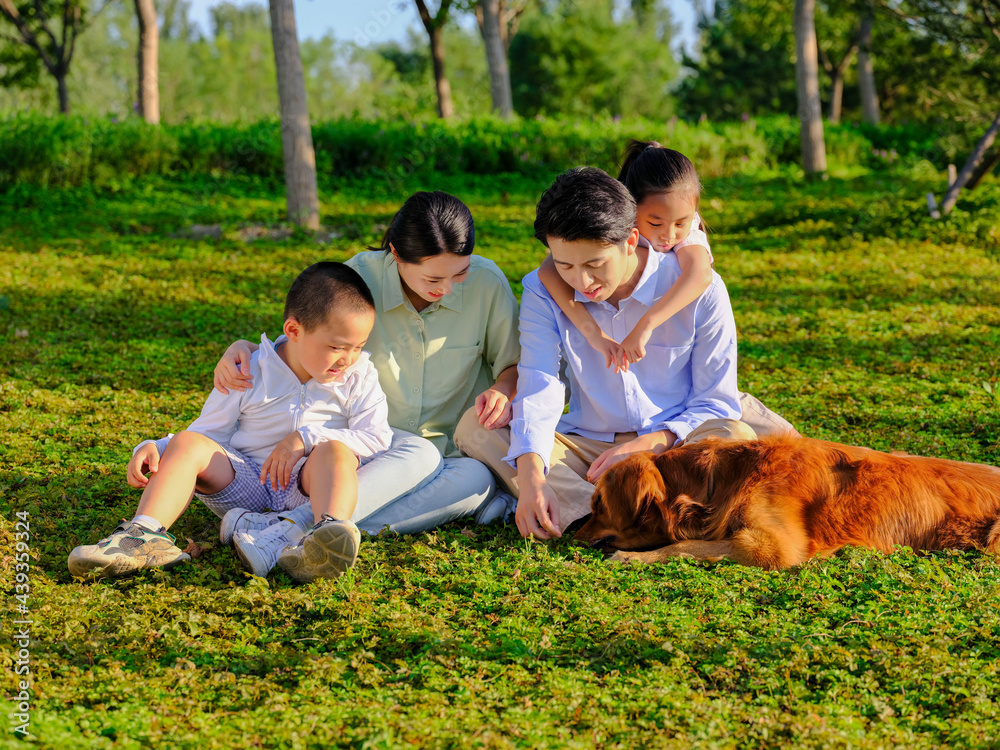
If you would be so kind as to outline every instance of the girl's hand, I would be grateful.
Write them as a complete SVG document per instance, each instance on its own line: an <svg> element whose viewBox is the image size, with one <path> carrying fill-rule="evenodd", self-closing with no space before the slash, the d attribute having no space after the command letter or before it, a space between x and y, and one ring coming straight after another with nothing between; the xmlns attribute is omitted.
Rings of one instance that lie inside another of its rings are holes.
<svg viewBox="0 0 1000 750"><path fill-rule="evenodd" d="M508 426L512 416L512 406L508 396L493 386L476 397L475 408L481 425L490 430Z"/></svg>
<svg viewBox="0 0 1000 750"><path fill-rule="evenodd" d="M266 485L268 473L270 474L272 490L287 489L295 465L305 454L305 447L301 435L297 431L290 434L279 443L265 461L263 465L260 477L261 485Z"/></svg>
<svg viewBox="0 0 1000 750"><path fill-rule="evenodd" d="M127 466L127 481L133 488L144 488L150 480L144 475L158 472L159 451L154 443L148 443L138 449L133 455Z"/></svg>
<svg viewBox="0 0 1000 750"><path fill-rule="evenodd" d="M603 355L606 361L606 366L609 370L614 365L616 373L623 370L627 370L627 364L621 344L608 337L602 331L599 336L587 337L588 343L598 352Z"/></svg>
<svg viewBox="0 0 1000 750"><path fill-rule="evenodd" d="M623 341L621 345L627 363L633 363L638 361L646 355L645 346L647 344L652 332L652 328L641 328L637 326L633 331L629 333ZM627 364L623 369L627 370Z"/></svg>
<svg viewBox="0 0 1000 750"><path fill-rule="evenodd" d="M252 376L249 371L251 353L260 347L245 340L238 340L229 346L216 366L214 372L214 387L224 394L229 394L229 389L243 391L252 387Z"/></svg>

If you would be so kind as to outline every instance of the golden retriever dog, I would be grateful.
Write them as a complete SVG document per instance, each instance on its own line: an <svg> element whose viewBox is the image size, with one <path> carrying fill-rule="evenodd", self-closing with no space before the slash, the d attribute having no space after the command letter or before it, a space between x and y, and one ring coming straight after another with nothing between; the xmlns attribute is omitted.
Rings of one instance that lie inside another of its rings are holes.
<svg viewBox="0 0 1000 750"><path fill-rule="evenodd" d="M611 559L656 562L675 555L710 561L729 558L746 565L776 570L801 563L817 555L829 555L848 544L890 552L896 544L919 550L949 548L1000 553L1000 469L985 465L888 453L813 439L782 436L746 441L706 441L671 449L660 455L636 454L613 466L598 479L590 517L574 538L592 545L619 550Z"/></svg>

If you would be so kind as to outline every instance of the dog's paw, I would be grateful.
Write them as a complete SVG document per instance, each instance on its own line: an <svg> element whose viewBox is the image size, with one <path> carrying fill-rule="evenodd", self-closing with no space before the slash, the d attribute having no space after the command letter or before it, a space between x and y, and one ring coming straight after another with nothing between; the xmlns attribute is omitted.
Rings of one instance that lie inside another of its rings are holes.
<svg viewBox="0 0 1000 750"><path fill-rule="evenodd" d="M615 563L629 563L643 560L641 553L619 550L609 557L607 561Z"/></svg>

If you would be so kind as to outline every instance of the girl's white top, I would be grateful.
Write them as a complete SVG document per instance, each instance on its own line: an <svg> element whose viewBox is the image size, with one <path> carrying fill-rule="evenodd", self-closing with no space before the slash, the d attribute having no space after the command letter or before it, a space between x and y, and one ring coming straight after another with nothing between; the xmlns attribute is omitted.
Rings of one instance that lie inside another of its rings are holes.
<svg viewBox="0 0 1000 750"><path fill-rule="evenodd" d="M675 244L671 250L675 251L682 247L693 245L699 245L705 247L708 253L710 263L714 263L710 245L706 233L700 228L701 224L700 216L695 212L692 222L692 228L686 238Z"/></svg>
<svg viewBox="0 0 1000 750"><path fill-rule="evenodd" d="M367 352L363 352L356 363L347 368L339 381L326 384L311 380L303 384L277 353L265 334L261 336L260 349L252 355L250 363L253 387L241 392L232 389L227 396L214 389L208 397L200 415L187 429L233 448L262 464L280 441L296 430L301 435L307 456L318 443L334 440L344 443L364 462L388 449L393 433L388 423L386 398L378 384L378 376ZM155 442L161 455L173 434L159 440L140 443L133 451L150 442Z"/></svg>

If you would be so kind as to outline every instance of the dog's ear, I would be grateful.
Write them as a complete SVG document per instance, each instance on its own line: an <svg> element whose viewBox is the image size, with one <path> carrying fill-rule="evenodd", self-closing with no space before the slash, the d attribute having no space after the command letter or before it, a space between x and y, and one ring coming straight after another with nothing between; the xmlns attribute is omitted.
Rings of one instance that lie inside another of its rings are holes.
<svg viewBox="0 0 1000 750"><path fill-rule="evenodd" d="M649 453L636 453L611 467L599 480L595 500L602 503L609 515L613 515L620 524L619 528L626 528L633 525L635 521L646 514L649 508L660 504L666 499L666 489L661 474Z"/></svg>
<svg viewBox="0 0 1000 750"><path fill-rule="evenodd" d="M670 537L681 538L685 536L682 531L684 527L698 522L705 514L711 476L710 466L706 464L704 452L692 446L687 446L667 451L656 457L655 462L665 487L663 500L659 504L661 514L668 527Z"/></svg>

